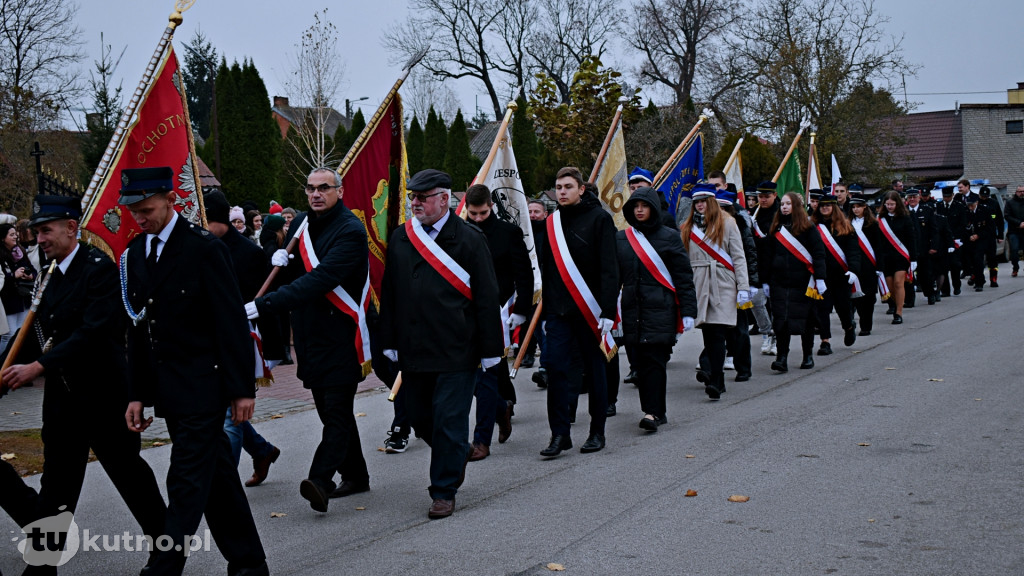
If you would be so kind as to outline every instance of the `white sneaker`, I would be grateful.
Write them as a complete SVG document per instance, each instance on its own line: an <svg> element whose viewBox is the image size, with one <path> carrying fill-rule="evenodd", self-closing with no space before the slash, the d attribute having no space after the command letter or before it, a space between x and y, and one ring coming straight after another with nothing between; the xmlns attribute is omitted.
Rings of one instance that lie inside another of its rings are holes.
<svg viewBox="0 0 1024 576"><path fill-rule="evenodd" d="M761 353L763 355L771 355L771 337L767 334L762 334L762 338Z"/></svg>
<svg viewBox="0 0 1024 576"><path fill-rule="evenodd" d="M771 343L770 350L770 355L773 356L777 356L778 352L777 351L777 346L776 337L772 335L770 339Z"/></svg>
<svg viewBox="0 0 1024 576"><path fill-rule="evenodd" d="M726 370L735 370L734 361L732 357L726 357L724 362L723 369Z"/></svg>

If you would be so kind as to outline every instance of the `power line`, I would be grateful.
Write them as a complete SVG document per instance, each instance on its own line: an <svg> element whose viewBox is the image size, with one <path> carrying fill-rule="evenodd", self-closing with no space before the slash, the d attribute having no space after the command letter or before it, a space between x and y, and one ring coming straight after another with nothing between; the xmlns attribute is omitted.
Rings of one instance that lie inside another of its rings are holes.
<svg viewBox="0 0 1024 576"><path fill-rule="evenodd" d="M1000 90L998 91L983 91L961 92L940 92L918 93L909 93L905 95L919 96L942 95L960 95L983 94L1002 94L1006 92L1005 90Z"/></svg>

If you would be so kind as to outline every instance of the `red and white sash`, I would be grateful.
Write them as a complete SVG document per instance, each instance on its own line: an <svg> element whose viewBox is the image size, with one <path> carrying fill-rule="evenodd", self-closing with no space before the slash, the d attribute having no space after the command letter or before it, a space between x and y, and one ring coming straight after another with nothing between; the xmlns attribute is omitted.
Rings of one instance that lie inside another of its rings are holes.
<svg viewBox="0 0 1024 576"><path fill-rule="evenodd" d="M756 237L763 239L768 237L759 227L757 222L755 218L751 219L753 226L753 230Z"/></svg>
<svg viewBox="0 0 1024 576"><path fill-rule="evenodd" d="M859 244L862 251L868 258L874 268L877 268L877 260L872 246L866 235L863 231L863 220L854 221L853 225L858 237ZM890 297L890 293L884 278L884 274L880 271L876 271L876 278L880 297L884 301Z"/></svg>
<svg viewBox="0 0 1024 576"><path fill-rule="evenodd" d="M370 335L366 321L367 311L370 301L370 279L368 273L358 302L339 285L326 294L326 298L343 313L349 316L355 324L355 332L354 339L357 356L364 377L369 374L371 366ZM299 235L299 250L305 270L309 273L319 265L319 260L314 251L312 240L307 227L303 227Z"/></svg>
<svg viewBox="0 0 1024 576"><path fill-rule="evenodd" d="M273 381L273 376L270 368L265 360L262 348L262 341L260 333L254 322L249 320L250 336L253 341L254 349L254 354L255 378L257 386L262 387L270 386Z"/></svg>
<svg viewBox="0 0 1024 576"><path fill-rule="evenodd" d="M909 252L903 243L899 239L884 216L878 219L879 224L883 235L899 254L909 262L910 262ZM913 273L909 268L907 271L908 281L913 282Z"/></svg>
<svg viewBox="0 0 1024 576"><path fill-rule="evenodd" d="M596 299L573 260L569 250L561 223L561 211L556 211L547 221L547 232L554 260L562 280L585 320L598 338L600 347L607 357L611 358L617 349L610 332L602 337L598 327L598 322L601 317L601 309Z"/></svg>
<svg viewBox="0 0 1024 576"><path fill-rule="evenodd" d="M704 232L695 226L691 230L690 237L691 241L696 242L699 247L712 258L731 271L735 272L732 259L728 253L724 249L707 238Z"/></svg>
<svg viewBox="0 0 1024 576"><path fill-rule="evenodd" d="M795 257L804 264L806 268L810 273L810 277L806 294L807 296L817 300L823 299L820 293L816 290L815 283L813 263L810 253L788 229L782 226L776 234L776 237L783 246Z"/></svg>
<svg viewBox="0 0 1024 576"><path fill-rule="evenodd" d="M666 265L649 241L640 231L632 227L625 229L626 237L638 258L655 280L673 293L677 307L677 333L684 333L681 317L679 315L680 306L677 292Z"/></svg>
<svg viewBox="0 0 1024 576"><path fill-rule="evenodd" d="M436 243L415 219L406 220L405 226L407 234L418 253L448 282L468 299L472 300L472 292L470 286L470 274L462 267Z"/></svg>
<svg viewBox="0 0 1024 576"><path fill-rule="evenodd" d="M844 252L835 239L826 225L822 224L818 224L818 231L827 249L832 255L835 260L839 263L844 272L850 272L847 260ZM864 295L861 287L859 278L854 274L854 283L850 286L851 298L856 298Z"/></svg>
<svg viewBox="0 0 1024 576"><path fill-rule="evenodd" d="M503 336L505 355L508 355L512 343L510 331L508 328L508 323L516 297L514 293L505 304L500 309L501 325Z"/></svg>

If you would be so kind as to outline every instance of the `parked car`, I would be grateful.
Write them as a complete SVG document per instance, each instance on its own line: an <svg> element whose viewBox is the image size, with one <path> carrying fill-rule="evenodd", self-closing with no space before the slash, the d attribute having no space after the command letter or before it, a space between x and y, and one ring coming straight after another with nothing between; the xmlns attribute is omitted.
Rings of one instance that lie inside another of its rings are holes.
<svg viewBox="0 0 1024 576"><path fill-rule="evenodd" d="M1007 185L990 184L988 179L975 179L971 181L971 192L978 194L983 186L988 186L991 192L991 197L995 199L998 204L1001 211L1005 213L1005 203L1008 198ZM997 253L1001 261L1009 261L1009 243L1005 241L1006 226L1004 222L1002 238L997 240ZM933 188L930 193L938 202L942 201L941 191L943 187L949 186L956 187L958 181L941 181L935 183Z"/></svg>

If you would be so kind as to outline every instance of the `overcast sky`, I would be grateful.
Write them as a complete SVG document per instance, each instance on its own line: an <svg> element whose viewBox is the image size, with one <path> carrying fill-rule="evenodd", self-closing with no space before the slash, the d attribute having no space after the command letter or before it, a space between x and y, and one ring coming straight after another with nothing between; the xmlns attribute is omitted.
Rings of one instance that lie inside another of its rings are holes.
<svg viewBox="0 0 1024 576"><path fill-rule="evenodd" d="M229 61L251 58L261 73L270 94L287 96L282 85L288 76L289 62L303 31L313 23L313 14L327 5L329 16L340 30L339 48L346 67L346 84L339 93L338 110L344 108L344 99L370 98L360 104L366 114L373 110L400 73L400 65L390 65L380 40L385 30L406 18L408 3L404 0L363 0L328 3L323 0L290 0L276 3L235 0L199 0L184 15L184 22L175 35L176 49L191 38L198 27ZM921 67L916 77L906 77L907 100L918 103L917 111L949 110L959 103L1006 103L1006 90L1024 81L1021 26L1024 21L1024 1L1012 0L877 0L876 9L890 17L889 33L905 36L903 46L907 60ZM87 57L82 66L90 68L100 55L100 32L116 53L128 46L117 72L127 96L134 90L174 7L172 0L91 0L80 2L79 23ZM469 117L478 98L482 109L491 111L481 85L465 80L453 84ZM619 47L607 63L626 69L628 82L635 83L628 71L635 58ZM654 92L655 103L663 103Z"/></svg>

